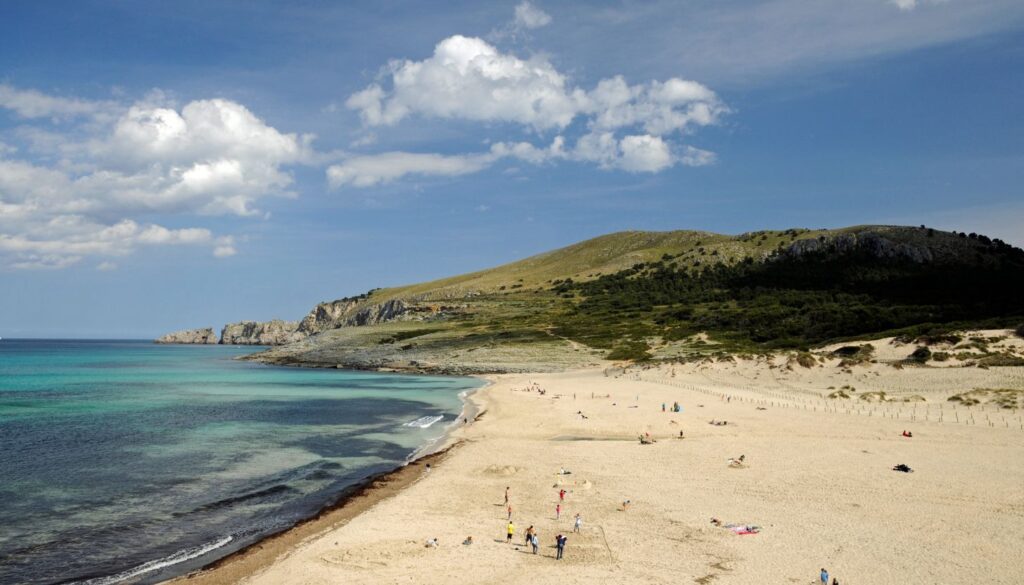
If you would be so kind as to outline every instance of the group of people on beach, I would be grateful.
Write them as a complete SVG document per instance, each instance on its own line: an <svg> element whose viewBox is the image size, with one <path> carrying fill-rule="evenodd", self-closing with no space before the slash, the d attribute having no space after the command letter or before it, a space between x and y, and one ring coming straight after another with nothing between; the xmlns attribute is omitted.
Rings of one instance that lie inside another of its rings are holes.
<svg viewBox="0 0 1024 585"><path fill-rule="evenodd" d="M506 543L512 544L516 531L516 527L512 519L512 508L510 494L510 486L506 486L504 501L508 511L508 522L506 526ZM540 545L539 537L535 525L530 525L524 532L524 546L530 546L534 555L538 554ZM556 560L562 560L568 537L560 533L555 536ZM560 520L562 505L568 492L563 488L558 491L558 501L555 508L555 520ZM574 518L573 533L580 533L583 521L581 513L576 513ZM571 472L561 468L557 474L565 475ZM471 544L471 536L469 540Z"/></svg>

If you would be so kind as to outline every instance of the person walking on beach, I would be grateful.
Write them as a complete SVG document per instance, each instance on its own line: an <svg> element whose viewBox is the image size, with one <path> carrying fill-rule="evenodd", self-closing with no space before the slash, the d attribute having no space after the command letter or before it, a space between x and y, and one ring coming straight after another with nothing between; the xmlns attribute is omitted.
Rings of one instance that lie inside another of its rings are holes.
<svg viewBox="0 0 1024 585"><path fill-rule="evenodd" d="M557 549L556 560L561 560L564 554L564 550L567 539L564 535L560 534L556 536L556 547Z"/></svg>
<svg viewBox="0 0 1024 585"><path fill-rule="evenodd" d="M824 585L828 585L829 577L828 571L824 568L821 569L820 577L821 583Z"/></svg>
<svg viewBox="0 0 1024 585"><path fill-rule="evenodd" d="M557 504L556 507L556 520L560 519L560 515L562 507L561 504Z"/></svg>
<svg viewBox="0 0 1024 585"><path fill-rule="evenodd" d="M515 527L513 523L509 520L507 527L507 537L506 542L511 543L515 531Z"/></svg>
<svg viewBox="0 0 1024 585"><path fill-rule="evenodd" d="M511 521L512 513L512 507L510 503L507 508L508 518L509 521Z"/></svg>
<svg viewBox="0 0 1024 585"><path fill-rule="evenodd" d="M539 538L537 534L533 534L530 539L530 545L532 546L532 550L534 555L538 554L539 546Z"/></svg>
<svg viewBox="0 0 1024 585"><path fill-rule="evenodd" d="M582 523L582 519L580 513L576 513L575 518L573 532L578 533L580 532Z"/></svg>
<svg viewBox="0 0 1024 585"><path fill-rule="evenodd" d="M504 499L504 502L507 506L509 502L510 487L506 487Z"/></svg>
<svg viewBox="0 0 1024 585"><path fill-rule="evenodd" d="M563 489L560 489L559 494L560 501L564 501L565 496L567 492Z"/></svg>

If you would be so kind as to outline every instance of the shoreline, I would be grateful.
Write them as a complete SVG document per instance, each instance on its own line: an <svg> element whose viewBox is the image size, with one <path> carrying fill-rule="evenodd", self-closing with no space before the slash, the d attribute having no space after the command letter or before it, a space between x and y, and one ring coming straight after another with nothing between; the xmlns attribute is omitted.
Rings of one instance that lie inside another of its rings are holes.
<svg viewBox="0 0 1024 585"><path fill-rule="evenodd" d="M271 565L280 557L287 554L305 541L341 526L378 503L396 495L423 476L424 465L430 464L432 469L438 466L458 448L461 442L455 442L442 448L412 460L393 470L372 475L342 491L337 501L325 507L315 514L279 532L271 534L236 551L188 573L160 582L167 584L180 584L186 581L190 584L211 585L234 583Z"/></svg>
<svg viewBox="0 0 1024 585"><path fill-rule="evenodd" d="M481 376L468 376L482 380L482 386L461 392L462 409L456 419L446 426L443 434L413 451L402 465L391 470L370 475L343 489L335 501L325 506L314 514L280 531L266 535L258 540L189 572L158 582L162 584L180 584L186 581L191 585L217 585L236 582L269 566L305 541L333 529L340 527L378 503L396 495L423 476L428 465L431 470L442 464L463 442L453 436L455 432L478 420L486 410L484 405L473 400L481 391L493 385L493 381ZM385 372L380 373L405 373L416 375L410 372Z"/></svg>

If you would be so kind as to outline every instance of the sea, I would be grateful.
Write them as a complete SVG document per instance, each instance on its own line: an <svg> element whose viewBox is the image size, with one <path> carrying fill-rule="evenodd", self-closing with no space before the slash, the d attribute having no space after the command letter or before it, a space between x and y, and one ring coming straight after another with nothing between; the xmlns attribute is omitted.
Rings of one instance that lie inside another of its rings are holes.
<svg viewBox="0 0 1024 585"><path fill-rule="evenodd" d="M274 367L233 359L262 348L221 346L170 346L141 341L4 340L0 340L0 584L77 584L154 583L189 572L316 514L372 475L395 469L436 441L459 419L466 393L482 385L477 379L335 370Z"/></svg>

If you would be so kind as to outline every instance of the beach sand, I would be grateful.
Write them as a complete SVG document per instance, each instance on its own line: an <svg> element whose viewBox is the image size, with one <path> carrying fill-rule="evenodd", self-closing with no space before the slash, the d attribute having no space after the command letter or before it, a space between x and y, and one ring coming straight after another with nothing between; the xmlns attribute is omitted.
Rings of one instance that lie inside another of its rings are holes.
<svg viewBox="0 0 1024 585"><path fill-rule="evenodd" d="M783 366L781 359L695 363L649 369L589 370L557 374L497 376L472 398L484 411L478 420L451 433L457 448L434 459L430 473L423 464L405 467L400 481L306 525L188 579L190 583L312 584L467 583L815 583L823 566L843 584L978 584L1016 577L1024 563L1024 426L1019 413L990 407L954 410L946 400L951 390L965 390L958 376L968 371L971 384L1024 382L1024 368L971 369L903 368L876 364L842 370L831 365L809 368ZM890 395L924 396L926 403L822 400L828 386L857 385L859 393L888 387ZM713 516L724 522L760 525L759 534L741 535L709 523ZM509 487L516 533L512 546L504 542L507 512L502 498ZM540 554L534 556L523 543L523 531L532 524L540 534ZM556 562L554 540L559 532L569 536L564 559ZM559 489L567 490L560 521L554 518ZM743 468L729 467L728 458L746 455ZM575 513L583 517L582 533L572 533ZM897 463L907 463L915 473L892 472ZM657 442L641 446L638 434L649 433ZM677 400L683 412L661 412ZM724 427L707 424L712 419L729 421ZM536 383L547 393L526 390ZM438 548L424 545L437 537Z"/></svg>

